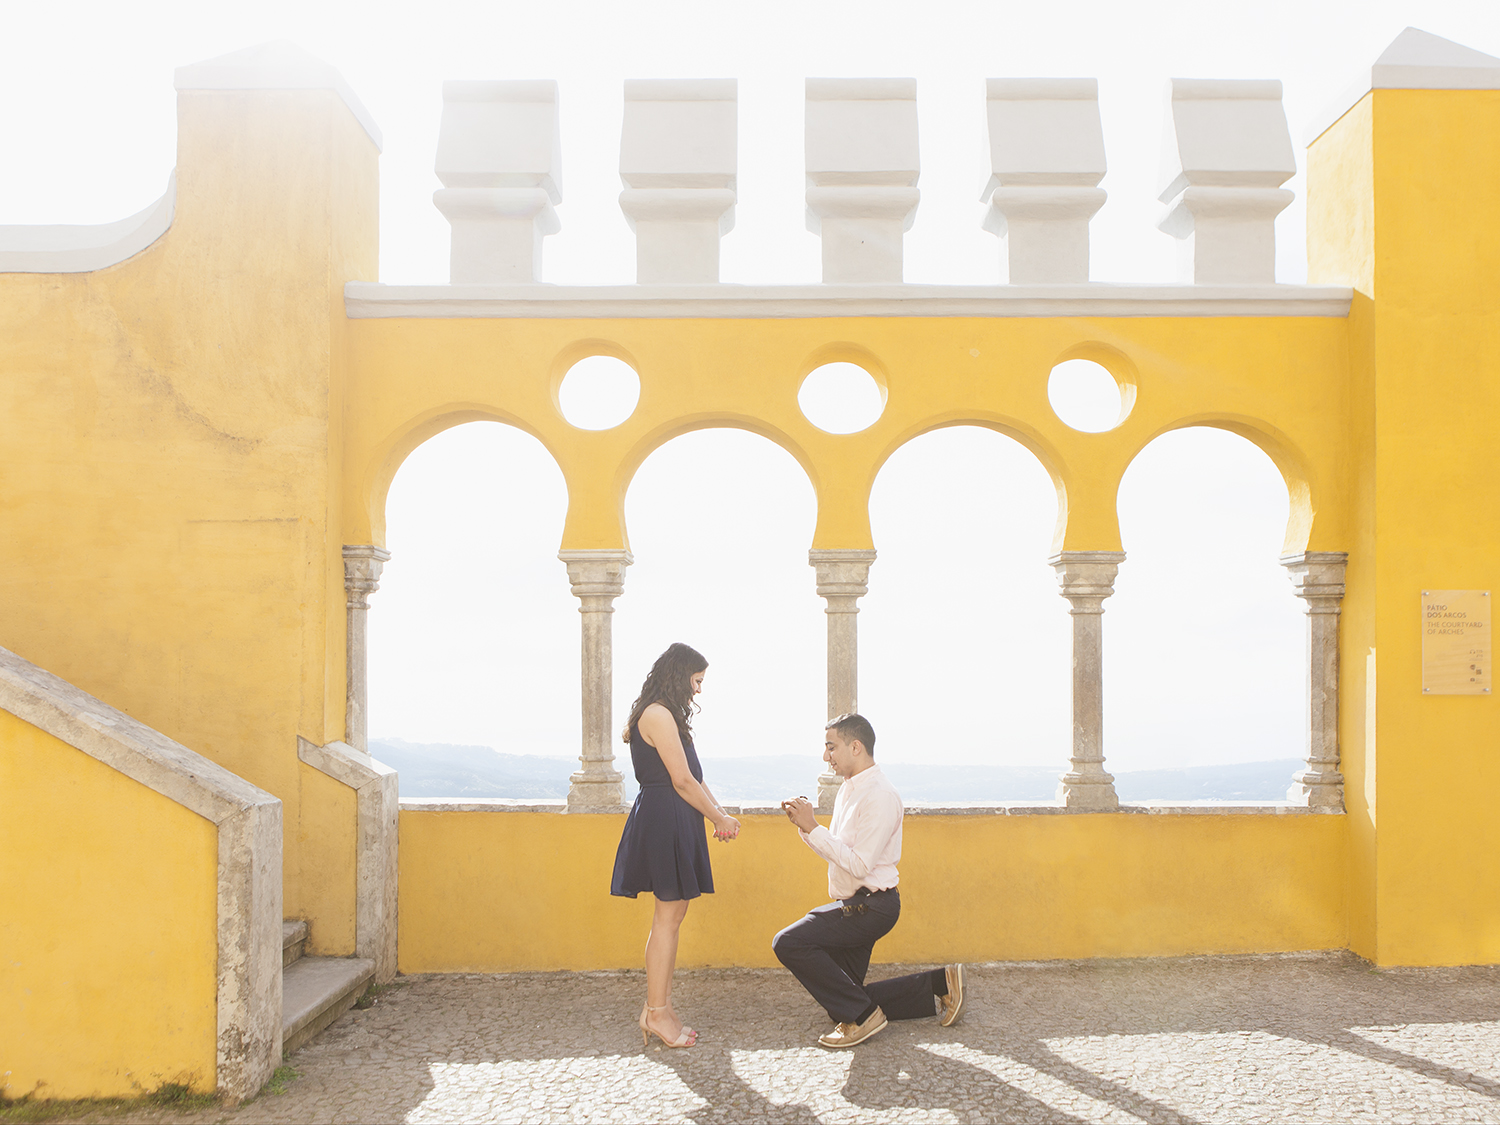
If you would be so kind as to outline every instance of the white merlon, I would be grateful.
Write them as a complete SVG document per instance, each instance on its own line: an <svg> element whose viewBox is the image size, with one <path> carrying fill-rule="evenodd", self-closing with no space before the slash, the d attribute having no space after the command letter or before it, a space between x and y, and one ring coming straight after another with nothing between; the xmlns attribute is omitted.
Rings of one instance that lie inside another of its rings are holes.
<svg viewBox="0 0 1500 1125"><path fill-rule="evenodd" d="M903 276L903 235L912 225L920 196L916 186L919 174L916 86L914 79L823 79L806 79L805 149L807 228L822 239L822 279L824 283L899 283Z"/></svg>
<svg viewBox="0 0 1500 1125"><path fill-rule="evenodd" d="M1004 279L1012 283L1082 283L1089 279L1089 222L1106 200L1106 193L1097 186L1107 170L1095 79L989 79L987 86L987 120L992 174L980 199L991 202L983 228L1003 239Z"/></svg>
<svg viewBox="0 0 1500 1125"><path fill-rule="evenodd" d="M737 84L736 80L626 80L619 174L625 187L619 203L637 240L637 283L713 283L719 280L720 238L733 229L737 166Z"/></svg>
<svg viewBox="0 0 1500 1125"><path fill-rule="evenodd" d="M535 283L542 279L542 238L561 229L553 206L561 201L561 159L556 82L548 80L529 81L467 81L443 83L444 104L435 168L444 187L434 194L434 203L452 225L450 279L453 284Z"/></svg>
<svg viewBox="0 0 1500 1125"><path fill-rule="evenodd" d="M124 261L145 249L164 235L171 225L175 214L176 185L175 172L169 177L165 193L147 208L123 220L99 225L33 225L0 226L0 273L79 273L100 270Z"/></svg>
<svg viewBox="0 0 1500 1125"><path fill-rule="evenodd" d="M1198 284L1272 283L1275 279L1275 217L1293 200L1293 193L1280 187L1297 169L1281 98L1280 81L1174 79L1169 83L1166 133L1163 145L1160 200L1169 207L1158 227L1182 242L1182 278Z"/></svg>
<svg viewBox="0 0 1500 1125"><path fill-rule="evenodd" d="M286 39L267 42L177 69L175 73L175 87L178 91L201 90L273 90L326 89L334 92L343 100L379 150L383 145L382 134L370 113L335 68Z"/></svg>
<svg viewBox="0 0 1500 1125"><path fill-rule="evenodd" d="M1364 71L1338 98L1315 117L1304 135L1309 145L1370 92L1378 89L1480 90L1500 89L1500 58L1409 26L1397 36L1371 67Z"/></svg>

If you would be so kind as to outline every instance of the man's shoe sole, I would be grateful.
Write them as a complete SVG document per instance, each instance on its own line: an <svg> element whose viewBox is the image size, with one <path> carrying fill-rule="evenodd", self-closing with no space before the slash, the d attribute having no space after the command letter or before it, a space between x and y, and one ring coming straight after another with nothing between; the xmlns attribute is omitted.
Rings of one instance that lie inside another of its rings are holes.
<svg viewBox="0 0 1500 1125"><path fill-rule="evenodd" d="M831 1043L826 1042L820 1037L819 1044L827 1049L847 1049L860 1045L886 1029L889 1023L888 1019L859 1039L851 1042Z"/></svg>

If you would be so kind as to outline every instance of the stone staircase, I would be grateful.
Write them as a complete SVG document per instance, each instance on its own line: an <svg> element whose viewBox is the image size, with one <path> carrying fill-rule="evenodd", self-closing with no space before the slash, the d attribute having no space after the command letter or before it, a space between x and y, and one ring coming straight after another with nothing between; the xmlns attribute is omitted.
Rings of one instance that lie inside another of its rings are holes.
<svg viewBox="0 0 1500 1125"><path fill-rule="evenodd" d="M376 962L369 959L346 957L309 957L304 954L309 932L307 921L288 920L283 922L283 1053L290 1052L303 1046L350 1008L373 980Z"/></svg>

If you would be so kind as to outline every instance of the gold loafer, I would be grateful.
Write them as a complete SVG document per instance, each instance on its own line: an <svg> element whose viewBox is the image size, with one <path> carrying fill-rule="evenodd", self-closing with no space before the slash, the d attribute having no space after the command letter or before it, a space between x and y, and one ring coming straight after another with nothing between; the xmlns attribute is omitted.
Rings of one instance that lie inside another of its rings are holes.
<svg viewBox="0 0 1500 1125"><path fill-rule="evenodd" d="M881 1009L877 1008L862 1024L846 1023L839 1023L829 1032L819 1038L820 1045L832 1049L839 1049L853 1047L885 1029L888 1021Z"/></svg>
<svg viewBox="0 0 1500 1125"><path fill-rule="evenodd" d="M960 963L946 967L945 974L948 991L947 995L938 998L941 1009L939 1015L940 1025L944 1027L952 1026L959 1018L964 1006L964 967Z"/></svg>

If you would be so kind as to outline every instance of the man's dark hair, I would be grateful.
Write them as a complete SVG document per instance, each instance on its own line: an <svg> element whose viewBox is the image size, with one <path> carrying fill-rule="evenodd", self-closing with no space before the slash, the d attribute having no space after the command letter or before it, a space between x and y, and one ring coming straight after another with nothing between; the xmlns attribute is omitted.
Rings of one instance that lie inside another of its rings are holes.
<svg viewBox="0 0 1500 1125"><path fill-rule="evenodd" d="M847 713L830 720L824 730L837 731L845 743L858 740L873 760L876 736L872 726L866 718L857 713Z"/></svg>

